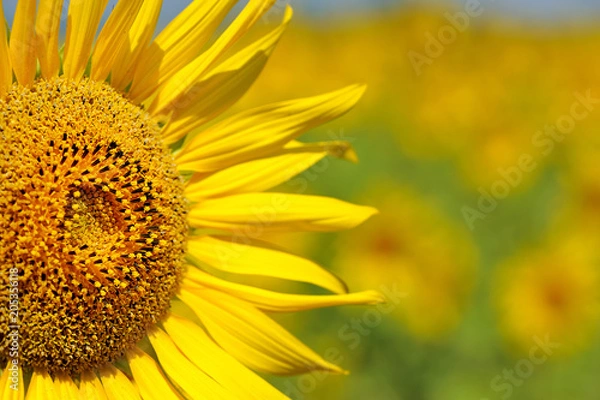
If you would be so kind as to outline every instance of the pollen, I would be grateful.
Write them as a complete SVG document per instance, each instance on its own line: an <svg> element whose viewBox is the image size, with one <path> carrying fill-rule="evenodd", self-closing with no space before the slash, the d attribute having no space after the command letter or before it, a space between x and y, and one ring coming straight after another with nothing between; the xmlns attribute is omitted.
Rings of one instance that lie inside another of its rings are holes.
<svg viewBox="0 0 600 400"><path fill-rule="evenodd" d="M9 270L18 269L19 356L23 366L73 374L117 360L163 318L182 278L187 229L186 219L187 205L183 196L183 184L170 153L161 140L159 126L144 110L128 101L106 84L85 80L76 82L57 79L50 81L40 80L30 87L15 86L0 101L0 326L0 361L5 362L9 357L8 341L2 335L10 331L11 317L5 305L11 299Z"/></svg>

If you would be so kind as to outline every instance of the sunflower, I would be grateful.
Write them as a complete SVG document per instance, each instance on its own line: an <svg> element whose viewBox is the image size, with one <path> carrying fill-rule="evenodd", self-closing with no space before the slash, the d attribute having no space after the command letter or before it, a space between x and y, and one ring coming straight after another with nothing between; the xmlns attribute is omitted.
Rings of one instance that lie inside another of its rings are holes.
<svg viewBox="0 0 600 400"><path fill-rule="evenodd" d="M161 0L119 0L96 36L108 0L70 1L64 49L58 46L63 0L20 0L9 35L0 28L0 302L0 361L5 367L0 378L1 399L271 399L286 398L255 372L285 375L314 371L345 372L309 349L267 314L346 304L370 304L382 301L380 294L371 291L349 294L344 283L316 264L271 246L262 236L275 232L304 231L333 231L354 227L375 213L375 209L317 196L267 192L330 154L351 160L354 155L348 143L302 143L295 140L305 131L342 115L356 104L365 88L356 84L325 95L276 103L221 117L249 88L267 61L291 17L291 8L285 10L282 22L251 42L246 34L268 11L275 0L251 0L222 28L237 2L228 0L194 1L153 39L154 31L162 4ZM264 276L313 284L330 292L322 295L282 293L243 284L243 276Z"/></svg>
<svg viewBox="0 0 600 400"><path fill-rule="evenodd" d="M557 345L556 353L563 355L571 354L584 348L597 331L600 302L600 282L598 272L598 255L594 248L595 239L578 234L571 225L568 238L563 235L549 241L547 245L540 249L527 252L506 263L498 271L498 286L495 291L495 301L499 312L501 328L508 343L518 353L527 355L537 340L549 340Z"/></svg>
<svg viewBox="0 0 600 400"><path fill-rule="evenodd" d="M346 234L338 243L341 251L337 253L336 263L343 272L357 264L364 266L349 278L351 283L363 282L369 286L383 288L382 292L389 291L395 286L399 292L407 294L391 313L416 339L425 342L434 342L442 340L460 323L467 308L477 273L476 269L478 254L472 239L461 225L455 224L444 215L433 202L409 189L392 184L384 184L370 191L368 196L376 200L378 209L386 216L385 220L380 218L372 220L364 226L365 235Z"/></svg>

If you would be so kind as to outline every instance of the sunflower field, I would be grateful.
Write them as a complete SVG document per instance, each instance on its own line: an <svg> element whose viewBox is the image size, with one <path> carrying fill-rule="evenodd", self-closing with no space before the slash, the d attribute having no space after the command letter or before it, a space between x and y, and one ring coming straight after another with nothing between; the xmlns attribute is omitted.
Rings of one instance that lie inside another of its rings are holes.
<svg viewBox="0 0 600 400"><path fill-rule="evenodd" d="M487 10L491 1L431 2L380 0L357 12L361 0L341 2L262 0L4 0L0 8L0 102L0 400L166 400L170 399L415 400L594 400L600 399L600 88L600 29L594 16L532 18Z"/></svg>
<svg viewBox="0 0 600 400"><path fill-rule="evenodd" d="M368 87L365 97L349 115L314 131L308 141L349 140L358 155L358 164L332 159L322 161L282 188L291 192L323 193L378 208L380 213L358 229L335 235L278 235L275 239L283 246L331 267L353 290L373 288L381 291L389 300L385 305L338 308L309 312L299 319L282 315L279 320L300 332L300 337L351 373L348 377L313 374L273 381L293 399L463 400L598 399L597 372L600 368L600 265L598 239L600 231L600 87L598 83L600 30L593 24L542 24L531 26L492 14L466 20L466 11L450 6L427 8L402 7L393 12L346 16L333 21L306 18L292 26L252 91L241 102L249 105L263 98L276 99L299 93L311 96L321 88L333 89L350 82L364 82Z"/></svg>

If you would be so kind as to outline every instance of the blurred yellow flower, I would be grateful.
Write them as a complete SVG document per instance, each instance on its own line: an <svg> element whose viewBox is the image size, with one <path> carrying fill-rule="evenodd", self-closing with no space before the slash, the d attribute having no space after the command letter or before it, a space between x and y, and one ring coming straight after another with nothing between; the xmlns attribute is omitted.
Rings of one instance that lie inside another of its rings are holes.
<svg viewBox="0 0 600 400"><path fill-rule="evenodd" d="M438 340L457 326L462 317L475 277L476 249L465 231L448 220L434 205L406 190L391 186L374 191L368 198L379 200L380 215L365 226L361 235L348 235L340 240L340 257L337 261L338 268L353 271L353 283L357 285L373 285L377 287L394 286L397 290L406 294L393 313L413 335L423 340Z"/></svg>
<svg viewBox="0 0 600 400"><path fill-rule="evenodd" d="M568 197L570 211L571 213L570 218L573 218L593 231L600 233L600 181L597 176L600 176L600 141L597 137L593 140L577 138L569 146L565 165L561 167L563 191Z"/></svg>
<svg viewBox="0 0 600 400"><path fill-rule="evenodd" d="M598 321L598 313L600 304L597 256L589 249L593 249L589 242L580 238L574 239L572 237L565 242L553 241L545 248L522 255L501 267L498 273L498 289L495 300L499 309L501 327L508 342L519 352L528 353L537 338L549 338L560 345L559 352L563 354L569 354L582 348L588 341Z"/></svg>

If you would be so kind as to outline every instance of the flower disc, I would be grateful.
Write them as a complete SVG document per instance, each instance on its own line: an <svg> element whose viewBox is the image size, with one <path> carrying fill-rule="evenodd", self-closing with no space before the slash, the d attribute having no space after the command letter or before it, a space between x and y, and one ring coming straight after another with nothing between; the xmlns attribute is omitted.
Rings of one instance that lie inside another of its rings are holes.
<svg viewBox="0 0 600 400"><path fill-rule="evenodd" d="M38 81L31 87L15 86L0 103L0 283L0 360L9 359L8 341L5 336L11 322L5 304L9 301L10 271L18 271L19 357L25 366L74 373L114 361L144 336L147 330L165 314L182 276L187 227L183 186L169 151L162 142L158 125L146 112L129 102L106 84L85 80L78 82L57 79L52 81Z"/></svg>

